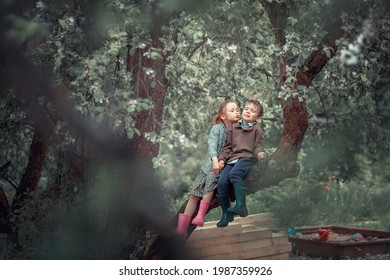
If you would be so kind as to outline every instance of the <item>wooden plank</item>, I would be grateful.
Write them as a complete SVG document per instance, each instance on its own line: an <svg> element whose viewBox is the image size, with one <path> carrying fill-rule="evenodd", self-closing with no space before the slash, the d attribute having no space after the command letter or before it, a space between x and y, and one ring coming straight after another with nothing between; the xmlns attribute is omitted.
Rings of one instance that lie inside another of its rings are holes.
<svg viewBox="0 0 390 280"><path fill-rule="evenodd" d="M246 217L242 217L236 216L235 217L234 221L231 223L239 223L244 224L255 223L261 225L262 223L266 223L271 220L276 221L273 217L274 217L272 213L266 212L264 213L253 214ZM215 225L219 222L217 221L207 221L209 222L205 222L204 226L217 226ZM231 222L229 225L230 226Z"/></svg>
<svg viewBox="0 0 390 280"><path fill-rule="evenodd" d="M273 234L272 230L275 226L277 222L272 213L260 213L243 217L236 217L234 221L224 228L219 228L215 226L218 221L205 222L204 227L198 227L192 234L187 241L185 246L192 254L195 258L202 259L287 259L292 247L287 235L281 232Z"/></svg>
<svg viewBox="0 0 390 280"><path fill-rule="evenodd" d="M193 240L202 240L211 237L229 235L240 233L242 231L242 227L241 224L232 222L233 223L230 223L228 227L226 227L220 228L212 225L202 226L204 227L199 227L195 230L193 232L188 239L188 241Z"/></svg>
<svg viewBox="0 0 390 280"><path fill-rule="evenodd" d="M243 224L256 224L260 225L265 222L267 222L274 219L274 217L272 213L260 213L256 214L250 215L246 217L236 217L234 221L235 222Z"/></svg>
<svg viewBox="0 0 390 280"><path fill-rule="evenodd" d="M264 247L272 246L272 241L270 237L265 239L255 240L221 245L205 247L196 249L191 252L193 256L201 258L208 257L214 255L221 255L225 254L232 255L236 255L246 251L255 249L259 250Z"/></svg>
<svg viewBox="0 0 390 280"><path fill-rule="evenodd" d="M267 228L260 228L256 227L254 228L250 228L244 225L241 232L236 234L227 235L221 236L206 237L202 240L196 239L198 240L194 240L188 239L185 246L190 250L197 248L227 244L233 243L242 242L253 240L257 240L267 238L272 238L272 230ZM288 242L288 237L287 240Z"/></svg>
<svg viewBox="0 0 390 280"><path fill-rule="evenodd" d="M289 239L287 235L288 234L282 233L272 233L272 241L273 245L280 245L289 243Z"/></svg>
<svg viewBox="0 0 390 280"><path fill-rule="evenodd" d="M291 252L291 244L284 244L282 245L276 245L278 246L271 245L266 247L250 249L236 252L232 252L220 254L205 256L200 259L211 260L215 260L234 259L241 260L246 259L250 259L274 255L276 254L287 253Z"/></svg>

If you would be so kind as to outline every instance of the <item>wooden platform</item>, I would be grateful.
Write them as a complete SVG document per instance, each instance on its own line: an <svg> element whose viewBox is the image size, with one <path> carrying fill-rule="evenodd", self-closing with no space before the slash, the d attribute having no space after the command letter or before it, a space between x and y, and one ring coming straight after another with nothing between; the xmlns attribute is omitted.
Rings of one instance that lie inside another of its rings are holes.
<svg viewBox="0 0 390 280"><path fill-rule="evenodd" d="M217 221L206 222L203 227L198 227L191 235L187 241L186 246L192 252L194 257L198 259L208 259L212 260L221 259L287 259L292 248L286 233L276 233L271 229L275 227L276 221L271 213L260 213L242 218L238 217L225 228L218 228L216 225Z"/></svg>

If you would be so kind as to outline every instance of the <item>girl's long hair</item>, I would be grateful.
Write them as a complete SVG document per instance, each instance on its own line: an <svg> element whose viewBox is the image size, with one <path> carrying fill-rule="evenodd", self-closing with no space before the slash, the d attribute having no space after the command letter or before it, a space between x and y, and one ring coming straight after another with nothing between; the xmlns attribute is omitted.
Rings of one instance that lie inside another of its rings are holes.
<svg viewBox="0 0 390 280"><path fill-rule="evenodd" d="M227 104L233 102L231 103L235 103L234 101L230 100L225 100L224 103L223 101L219 107L218 112L213 118L213 123L215 124L224 123L224 122L221 118L221 116L225 113Z"/></svg>

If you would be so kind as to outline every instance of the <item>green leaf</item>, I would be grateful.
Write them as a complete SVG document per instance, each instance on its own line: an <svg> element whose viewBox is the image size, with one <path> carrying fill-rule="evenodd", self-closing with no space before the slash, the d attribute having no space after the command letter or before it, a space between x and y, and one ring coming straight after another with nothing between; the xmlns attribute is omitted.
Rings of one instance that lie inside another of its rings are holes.
<svg viewBox="0 0 390 280"><path fill-rule="evenodd" d="M160 53L156 51L151 51L150 53L151 59L155 60L162 59L162 57Z"/></svg>
<svg viewBox="0 0 390 280"><path fill-rule="evenodd" d="M304 93L305 88L306 87L302 85L298 85L297 89L299 93Z"/></svg>
<svg viewBox="0 0 390 280"><path fill-rule="evenodd" d="M289 18L290 20L293 27L298 21L296 18L292 17Z"/></svg>
<svg viewBox="0 0 390 280"><path fill-rule="evenodd" d="M67 25L65 20L59 19L58 21L61 27L65 28Z"/></svg>
<svg viewBox="0 0 390 280"><path fill-rule="evenodd" d="M102 98L104 93L100 90L96 90L93 95L95 96L93 97L97 100L101 99Z"/></svg>
<svg viewBox="0 0 390 280"><path fill-rule="evenodd" d="M131 128L127 131L127 135L129 139L133 138L134 134L134 130Z"/></svg>
<svg viewBox="0 0 390 280"><path fill-rule="evenodd" d="M361 76L360 76L362 81L366 84L370 84L370 82L367 78L365 74L361 74Z"/></svg>
<svg viewBox="0 0 390 280"><path fill-rule="evenodd" d="M96 107L96 111L100 113L102 113L106 110L102 107Z"/></svg>
<svg viewBox="0 0 390 280"><path fill-rule="evenodd" d="M104 114L99 114L96 120L97 123L101 123L104 119Z"/></svg>

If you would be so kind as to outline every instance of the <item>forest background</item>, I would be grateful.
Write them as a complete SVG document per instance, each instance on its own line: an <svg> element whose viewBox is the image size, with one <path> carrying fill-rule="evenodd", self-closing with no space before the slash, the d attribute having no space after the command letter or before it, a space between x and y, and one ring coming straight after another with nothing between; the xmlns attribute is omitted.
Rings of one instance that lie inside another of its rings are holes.
<svg viewBox="0 0 390 280"><path fill-rule="evenodd" d="M0 259L143 259L148 237L154 232L168 236L173 227L170 222L188 198L188 191L206 154L208 134L212 118L222 100L234 99L241 105L246 98L258 99L264 106L265 113L260 125L266 133L267 162L253 170L247 181L251 188L248 203L250 213L273 212L283 230L292 225L336 224L390 229L389 181L390 99L389 88L390 60L389 3L383 0L341 1L240 0L210 1L153 0L145 1L115 0L87 1L10 1L1 2L0 61ZM173 246L162 246L155 256L164 258L164 254L179 258ZM220 210L212 209L206 219L218 219Z"/></svg>

